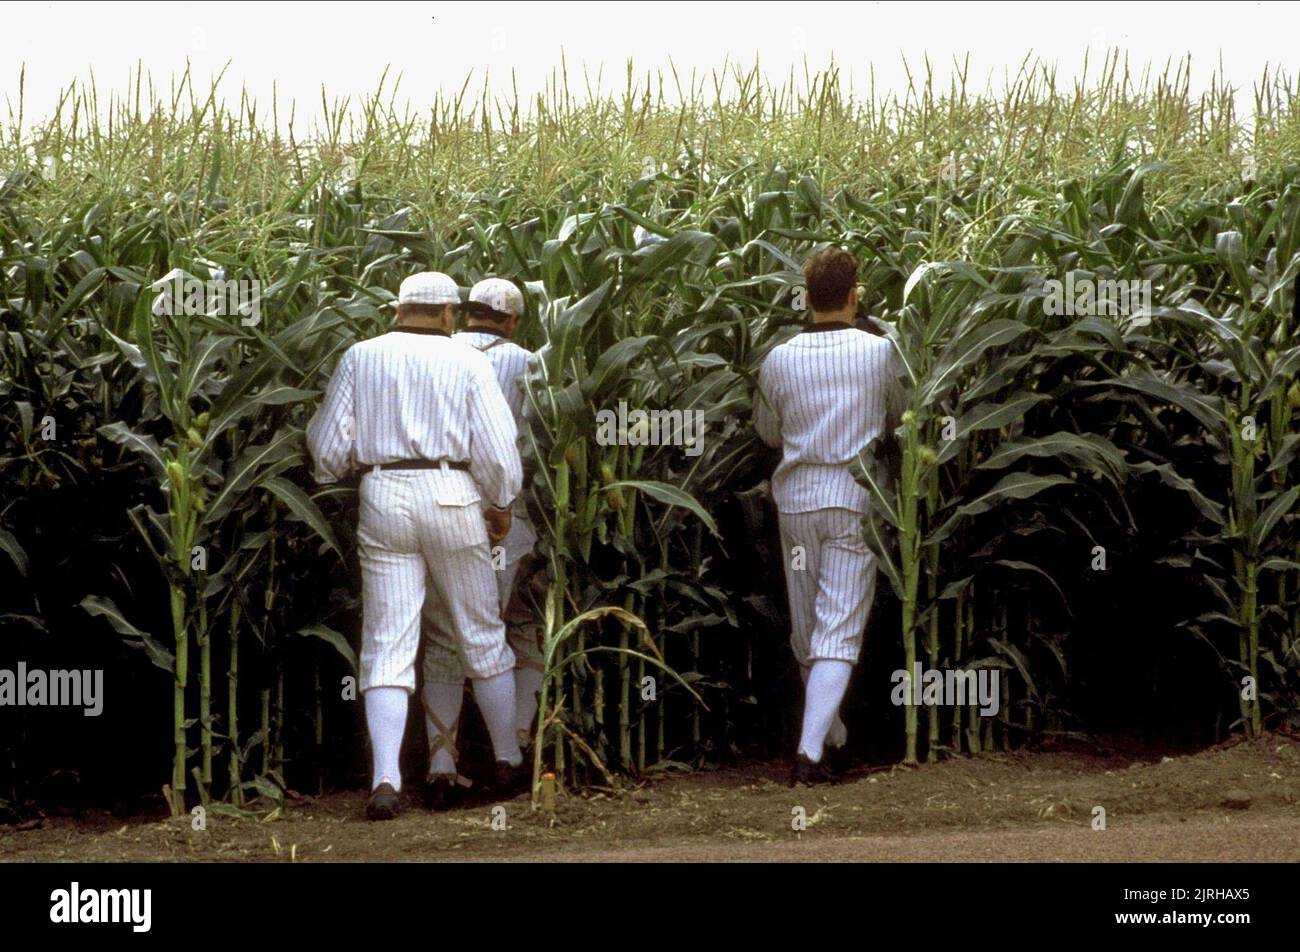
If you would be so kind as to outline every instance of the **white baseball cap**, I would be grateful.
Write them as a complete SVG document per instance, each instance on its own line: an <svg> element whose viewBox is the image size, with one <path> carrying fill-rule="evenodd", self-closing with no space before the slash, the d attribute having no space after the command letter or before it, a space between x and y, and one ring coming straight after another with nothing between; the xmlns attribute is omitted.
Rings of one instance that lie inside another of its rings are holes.
<svg viewBox="0 0 1300 952"><path fill-rule="evenodd" d="M521 318L524 311L524 301L521 291L511 282L501 278L488 278L477 283L471 288L468 301L484 304L499 312Z"/></svg>
<svg viewBox="0 0 1300 952"><path fill-rule="evenodd" d="M414 274L408 277L401 283L398 298L398 304L420 304L433 305L460 304L459 288L455 281L444 273L429 271Z"/></svg>

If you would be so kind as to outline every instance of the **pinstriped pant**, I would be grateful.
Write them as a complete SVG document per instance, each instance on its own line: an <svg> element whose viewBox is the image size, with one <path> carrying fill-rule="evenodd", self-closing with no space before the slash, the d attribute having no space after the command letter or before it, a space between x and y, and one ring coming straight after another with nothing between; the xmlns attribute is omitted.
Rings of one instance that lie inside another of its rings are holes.
<svg viewBox="0 0 1300 952"><path fill-rule="evenodd" d="M485 678L510 670L514 664L497 604L497 589L477 487L468 473L455 471L395 470L372 472L363 477L360 492L359 544L363 584L363 633L359 688L396 687L415 692L415 665L419 649L421 613L429 592L435 595L442 624L450 634L456 656L470 677Z"/></svg>
<svg viewBox="0 0 1300 952"><path fill-rule="evenodd" d="M877 569L876 558L863 540L861 515L848 509L834 508L798 513L778 513L791 615L791 643L797 662L804 667L817 660L840 660L856 663L860 655L866 623L874 593Z"/></svg>
<svg viewBox="0 0 1300 952"><path fill-rule="evenodd" d="M504 559L501 567L494 571L497 588L497 603L501 617L506 619L506 639L515 656L517 666L542 669L543 659L538 643L538 632L528 610L520 604L515 588L521 558L531 550L536 537L535 530L517 510L512 521L511 530L502 544ZM425 636L422 666L424 681L459 685L465 680L465 669L456 650L453 634L448 628L437 592L430 591L425 603L424 616Z"/></svg>

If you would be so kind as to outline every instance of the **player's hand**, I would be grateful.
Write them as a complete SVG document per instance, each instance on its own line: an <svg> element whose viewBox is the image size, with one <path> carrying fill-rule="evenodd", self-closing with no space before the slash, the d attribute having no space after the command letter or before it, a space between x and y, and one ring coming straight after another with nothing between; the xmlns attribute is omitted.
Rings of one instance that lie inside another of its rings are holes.
<svg viewBox="0 0 1300 952"><path fill-rule="evenodd" d="M487 527L488 538L490 545L495 545L501 542L507 535L511 526L512 518L512 513L509 508L501 509L491 507L485 511L484 516Z"/></svg>

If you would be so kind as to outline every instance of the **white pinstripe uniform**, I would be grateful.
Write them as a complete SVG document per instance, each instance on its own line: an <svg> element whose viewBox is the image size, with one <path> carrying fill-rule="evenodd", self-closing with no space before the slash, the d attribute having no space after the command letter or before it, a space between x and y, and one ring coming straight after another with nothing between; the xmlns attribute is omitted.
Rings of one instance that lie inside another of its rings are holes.
<svg viewBox="0 0 1300 952"><path fill-rule="evenodd" d="M428 591L434 592L447 614L460 663L472 678L484 679L511 669L515 663L496 604L497 589L481 505L510 506L521 488L521 472L514 421L487 358L442 333L396 330L348 348L332 377L325 400L306 433L320 483L335 482L357 467L415 459L469 461L469 470L375 470L363 476L360 487L360 553L363 581L363 647L360 659L360 688L397 687L413 693L422 608Z"/></svg>
<svg viewBox="0 0 1300 952"><path fill-rule="evenodd" d="M785 450L771 483L778 512L791 614L791 642L795 657L805 671L814 660L837 660L857 663L876 581L876 558L863 541L862 516L868 511L869 493L855 482L849 468L859 452L884 431L888 405L895 395L896 366L892 343L840 322L814 324L770 352L760 369L754 414L756 430L765 444ZM795 568L796 547L802 547L803 569Z"/></svg>
<svg viewBox="0 0 1300 952"><path fill-rule="evenodd" d="M518 380L525 371L531 352L496 333L477 331L463 331L454 335L454 340L467 344L483 354L491 364L497 381L518 428L522 425L524 393ZM426 636L422 666L425 681L460 685L465 677L451 634L441 619L436 593L431 592L424 612ZM501 544L503 557L496 573L498 603L502 616L506 618L521 559L533 550L537 536L521 496L515 502L510 530ZM516 656L516 664L541 670L542 660L535 629L519 624L507 623L507 641Z"/></svg>

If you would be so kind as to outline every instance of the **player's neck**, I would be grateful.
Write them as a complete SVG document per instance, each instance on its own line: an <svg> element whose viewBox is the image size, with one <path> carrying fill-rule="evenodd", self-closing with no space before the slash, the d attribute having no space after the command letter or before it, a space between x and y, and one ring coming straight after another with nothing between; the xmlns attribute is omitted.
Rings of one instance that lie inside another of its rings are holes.
<svg viewBox="0 0 1300 952"><path fill-rule="evenodd" d="M503 329L492 325L480 323L467 323L464 329L465 333L482 333L508 339L509 335L505 333Z"/></svg>
<svg viewBox="0 0 1300 952"><path fill-rule="evenodd" d="M394 325L393 330L421 334L450 335L444 321L426 318L408 318L404 320L398 320Z"/></svg>
<svg viewBox="0 0 1300 952"><path fill-rule="evenodd" d="M817 324L837 323L842 324L852 324L855 314L854 309L849 308L845 308L840 310L820 312L814 310L812 313L812 319L810 323Z"/></svg>

